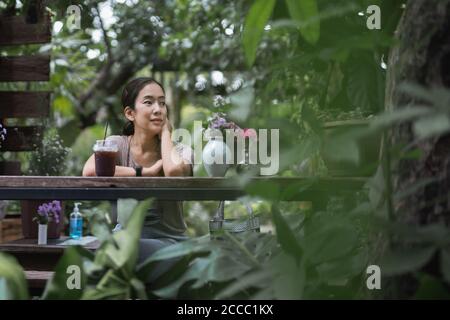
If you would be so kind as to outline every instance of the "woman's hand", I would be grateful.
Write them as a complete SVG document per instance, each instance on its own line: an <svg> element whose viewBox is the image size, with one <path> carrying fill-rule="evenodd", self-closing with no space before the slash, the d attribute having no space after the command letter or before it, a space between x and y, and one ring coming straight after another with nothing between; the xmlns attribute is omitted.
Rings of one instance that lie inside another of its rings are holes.
<svg viewBox="0 0 450 320"><path fill-rule="evenodd" d="M166 117L163 124L161 131L159 136L161 140L162 135L168 133L170 137L173 129L169 119Z"/></svg>
<svg viewBox="0 0 450 320"><path fill-rule="evenodd" d="M142 175L148 177L156 176L160 176L162 171L163 165L162 158L155 163L155 164L150 167L144 167L142 170Z"/></svg>

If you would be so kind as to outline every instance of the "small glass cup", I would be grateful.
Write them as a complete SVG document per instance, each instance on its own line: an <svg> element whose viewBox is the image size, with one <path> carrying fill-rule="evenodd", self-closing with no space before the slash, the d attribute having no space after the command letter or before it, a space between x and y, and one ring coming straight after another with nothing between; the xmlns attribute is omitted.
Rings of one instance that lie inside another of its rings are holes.
<svg viewBox="0 0 450 320"><path fill-rule="evenodd" d="M115 173L116 159L118 152L118 145L115 141L107 140L97 140L93 148L95 155L95 170L97 176L114 176Z"/></svg>

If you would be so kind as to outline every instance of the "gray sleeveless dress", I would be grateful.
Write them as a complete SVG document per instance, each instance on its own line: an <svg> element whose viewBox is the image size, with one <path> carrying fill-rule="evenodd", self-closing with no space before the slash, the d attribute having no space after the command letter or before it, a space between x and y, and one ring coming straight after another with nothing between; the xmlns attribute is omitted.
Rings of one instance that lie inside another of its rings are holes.
<svg viewBox="0 0 450 320"><path fill-rule="evenodd" d="M186 229L186 225L183 214L182 201L169 201L155 200L152 207L149 210L146 216L142 232L139 247L139 259L138 264L144 261L156 251L169 245L188 239L185 233ZM130 151L130 136L123 136L116 135L107 137L107 140L113 140L119 145L119 155L116 160L116 165L136 168L137 165ZM183 160L188 163L193 164L193 153L191 148L181 144L175 144L175 149ZM163 272L172 266L178 260L173 259L162 262L157 266L148 279L149 283Z"/></svg>

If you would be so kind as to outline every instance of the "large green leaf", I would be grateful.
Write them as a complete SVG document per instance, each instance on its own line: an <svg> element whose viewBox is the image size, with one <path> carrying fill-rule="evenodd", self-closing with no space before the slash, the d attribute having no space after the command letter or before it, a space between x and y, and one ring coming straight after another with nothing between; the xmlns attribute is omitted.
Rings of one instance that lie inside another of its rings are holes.
<svg viewBox="0 0 450 320"><path fill-rule="evenodd" d="M274 275L273 281L274 295L274 299L303 299L303 292L306 278L304 262L298 263L294 257L282 252L272 261L272 268Z"/></svg>
<svg viewBox="0 0 450 320"><path fill-rule="evenodd" d="M316 264L330 261L344 257L355 249L358 243L357 233L355 231L351 226L341 225L330 225L332 226L312 230L311 234L305 235L303 246L305 253L305 257L314 264ZM331 220L329 223L333 223Z"/></svg>
<svg viewBox="0 0 450 320"><path fill-rule="evenodd" d="M250 9L245 21L244 26L243 34L242 38L245 55L248 66L252 66L255 60L257 48L260 41L264 32L264 28L270 17L273 11L276 0L256 0Z"/></svg>
<svg viewBox="0 0 450 320"><path fill-rule="evenodd" d="M214 249L217 246L212 242L210 240L210 235L205 235L205 236L194 238L165 247L157 251L148 258L143 262L137 266L137 274L140 279L146 279L155 266L156 262L164 260L182 257L187 256L193 256L200 254L205 254Z"/></svg>
<svg viewBox="0 0 450 320"><path fill-rule="evenodd" d="M264 269L251 272L241 277L239 281L235 281L228 286L223 290L217 294L216 299L222 299L234 296L238 293L249 288L258 288L263 289L265 286L267 289L267 285L273 277L272 271L268 268L264 268Z"/></svg>
<svg viewBox="0 0 450 320"><path fill-rule="evenodd" d="M412 248L393 251L387 253L383 258L380 266L382 271L383 275L387 276L391 276L403 274L419 270L422 267L428 262L436 251L436 247L432 246L420 248Z"/></svg>
<svg viewBox="0 0 450 320"><path fill-rule="evenodd" d="M117 204L118 222L123 226L121 227L126 227L129 219L134 210L138 204L138 201L134 199L118 199Z"/></svg>
<svg viewBox="0 0 450 320"><path fill-rule="evenodd" d="M303 255L303 250L297 241L297 240L293 231L284 217L283 217L278 208L277 205L272 205L272 215L273 219L276 229L276 233L278 241L285 252L293 256L298 259Z"/></svg>
<svg viewBox="0 0 450 320"><path fill-rule="evenodd" d="M392 111L382 113L382 114L374 118L370 123L371 129L376 130L382 129L400 123L408 122L417 118L419 118L431 113L432 109L426 107L420 106L410 106L406 107Z"/></svg>
<svg viewBox="0 0 450 320"><path fill-rule="evenodd" d="M64 254L56 266L54 275L48 282L42 297L42 299L51 300L77 300L81 298L86 287L87 279L87 275L84 268L84 262L87 260L93 260L94 258L93 254L87 250L79 246L75 246L73 247L69 247L65 250ZM80 288L75 288L69 289L68 284L69 278L75 275L74 271L69 269L72 266L76 266L80 272Z"/></svg>
<svg viewBox="0 0 450 320"><path fill-rule="evenodd" d="M129 219L126 228L117 232L113 236L113 241L104 243L98 251L95 260L96 264L117 270L122 269L127 276L132 276L138 257L138 245L140 237L145 216L151 204L152 200L149 199L142 202L134 209L132 214Z"/></svg>
<svg viewBox="0 0 450 320"><path fill-rule="evenodd" d="M416 136L420 139L425 139L442 135L450 131L450 118L446 114L442 114L436 113L436 114L426 117L421 118L414 122L413 128Z"/></svg>
<svg viewBox="0 0 450 320"><path fill-rule="evenodd" d="M312 44L316 44L319 39L320 35L320 25L319 14L317 5L316 0L286 0L289 12L291 16L295 21L299 23L300 27L300 32L304 39L308 42Z"/></svg>
<svg viewBox="0 0 450 320"><path fill-rule="evenodd" d="M215 250L205 257L198 257L193 260L184 274L175 281L174 281L167 286L154 291L154 294L163 298L175 298L179 289L188 282L191 282L191 289L197 289L201 288L212 282L224 282L229 280L238 279L245 273L251 269L250 265L245 264L239 259L234 259L232 253L222 250Z"/></svg>
<svg viewBox="0 0 450 320"><path fill-rule="evenodd" d="M16 259L0 252L0 300L24 300L29 298L28 294L27 285L24 272L21 266L17 263Z"/></svg>

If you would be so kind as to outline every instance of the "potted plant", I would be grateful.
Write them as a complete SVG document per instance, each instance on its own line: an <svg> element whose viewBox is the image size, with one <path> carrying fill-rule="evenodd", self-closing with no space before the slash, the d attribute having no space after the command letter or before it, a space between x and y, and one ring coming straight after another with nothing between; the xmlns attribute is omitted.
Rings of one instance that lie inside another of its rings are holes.
<svg viewBox="0 0 450 320"><path fill-rule="evenodd" d="M54 221L56 226L60 224L61 216L62 209L60 201L55 200L48 203L44 203L38 207L35 218L32 220L38 222L38 244L43 245L47 244L48 232L48 222Z"/></svg>
<svg viewBox="0 0 450 320"><path fill-rule="evenodd" d="M54 128L45 134L41 146L29 156L29 175L38 176L58 176L63 174L66 169L66 158L70 151L69 148L64 147L63 142ZM25 200L21 201L22 217L22 224L23 236L26 238L37 238L38 234L38 227L36 223L33 223L33 219L40 206L46 203L51 203L54 199L47 200ZM64 218L61 219L49 221L48 226L48 238L59 238L64 226ZM61 217L63 217L65 203L61 202Z"/></svg>

